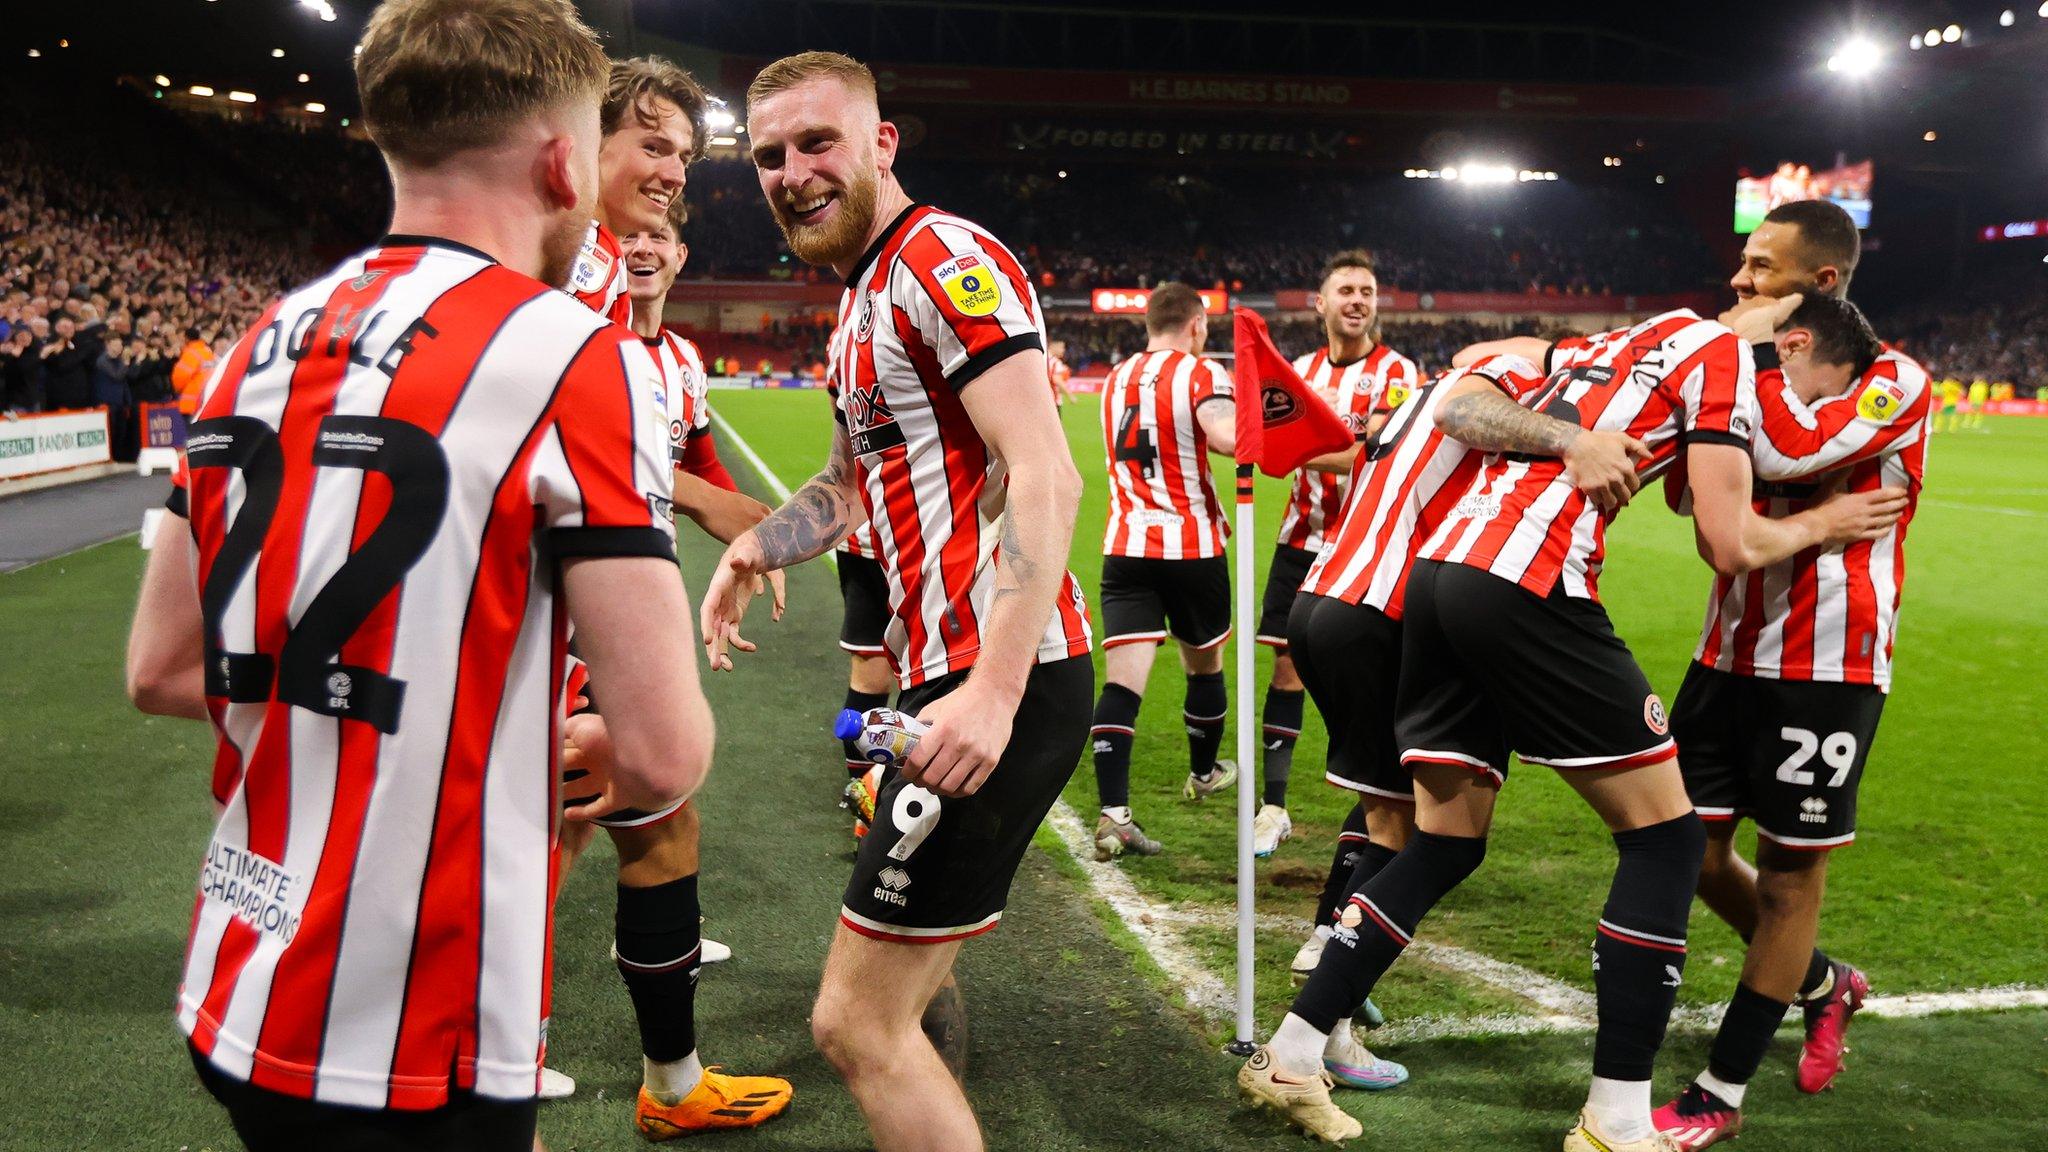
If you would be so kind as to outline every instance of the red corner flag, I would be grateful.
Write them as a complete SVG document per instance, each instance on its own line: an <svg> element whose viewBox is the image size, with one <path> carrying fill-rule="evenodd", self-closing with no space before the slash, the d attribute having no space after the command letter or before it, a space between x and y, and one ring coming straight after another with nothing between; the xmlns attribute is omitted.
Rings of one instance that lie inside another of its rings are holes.
<svg viewBox="0 0 2048 1152"><path fill-rule="evenodd" d="M1272 477L1286 476L1313 458L1350 447L1356 439L1352 430L1300 377L1273 344L1266 322L1249 308L1235 308L1235 354L1233 375L1235 390L1236 459L1239 464L1255 464Z"/></svg>

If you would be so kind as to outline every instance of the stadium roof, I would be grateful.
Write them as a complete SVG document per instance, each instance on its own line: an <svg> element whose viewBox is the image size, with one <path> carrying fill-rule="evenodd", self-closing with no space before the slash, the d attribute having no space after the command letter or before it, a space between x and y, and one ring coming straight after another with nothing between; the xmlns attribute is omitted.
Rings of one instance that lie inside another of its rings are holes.
<svg viewBox="0 0 2048 1152"><path fill-rule="evenodd" d="M1048 68L1180 73L1727 85L1733 95L1741 146L1766 153L1785 148L1877 155L1896 172L1905 167L2004 182L1997 196L2038 197L2038 173L2048 173L2048 69L2048 20L2017 0L1865 0L1854 7L1825 1L1723 0L1715 5L1585 2L1569 6L1529 6L1522 20L1502 21L1497 4L1433 0L1426 17L1360 14L1364 7L1302 0L1128 0L1113 4L1039 0L578 0L595 22L630 47L643 32L717 54L757 57L828 44L881 64ZM0 49L14 78L46 74L93 81L123 74L251 92L264 100L319 101L341 116L354 108L350 51L374 0L153 0L122 5L118 20L90 6L29 5L0 26ZM1825 60L1858 34L1884 51L1880 69L1861 80L1826 71ZM1909 50L1908 37L1943 32L1955 25L1956 42Z"/></svg>

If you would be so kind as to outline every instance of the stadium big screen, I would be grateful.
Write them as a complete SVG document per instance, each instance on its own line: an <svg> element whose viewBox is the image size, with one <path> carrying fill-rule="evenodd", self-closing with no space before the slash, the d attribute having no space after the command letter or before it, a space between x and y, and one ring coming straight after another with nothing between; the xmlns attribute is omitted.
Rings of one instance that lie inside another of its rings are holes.
<svg viewBox="0 0 2048 1152"><path fill-rule="evenodd" d="M1745 168L1738 177L1735 194L1734 231L1740 235L1753 232L1768 212L1785 203L1807 200L1826 200L1844 209L1859 229L1867 229L1871 224L1873 161L1847 162L1838 157L1834 166L1825 169L1791 160L1783 160L1773 169L1754 174Z"/></svg>

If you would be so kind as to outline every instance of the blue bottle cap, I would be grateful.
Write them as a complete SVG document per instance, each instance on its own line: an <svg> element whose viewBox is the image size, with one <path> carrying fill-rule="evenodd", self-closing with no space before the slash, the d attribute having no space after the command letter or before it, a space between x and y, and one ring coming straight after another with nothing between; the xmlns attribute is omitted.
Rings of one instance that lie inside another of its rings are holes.
<svg viewBox="0 0 2048 1152"><path fill-rule="evenodd" d="M865 726L864 714L859 711L850 708L841 710L835 720L833 731L836 738L843 739L852 739L858 736Z"/></svg>

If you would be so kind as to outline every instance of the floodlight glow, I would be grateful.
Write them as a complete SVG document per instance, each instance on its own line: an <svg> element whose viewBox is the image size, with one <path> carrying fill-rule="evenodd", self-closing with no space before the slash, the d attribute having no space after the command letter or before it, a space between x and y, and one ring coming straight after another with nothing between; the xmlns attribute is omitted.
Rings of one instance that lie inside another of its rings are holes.
<svg viewBox="0 0 2048 1152"><path fill-rule="evenodd" d="M310 74L302 72L298 74L297 79L299 83L308 83L310 80Z"/></svg>
<svg viewBox="0 0 2048 1152"><path fill-rule="evenodd" d="M1923 48L1923 39L1921 35L1917 33L1909 39L1909 49L1917 51Z"/></svg>
<svg viewBox="0 0 2048 1152"><path fill-rule="evenodd" d="M1454 166L1448 166L1440 170L1440 178L1452 181L1459 179L1460 175L1460 170Z"/></svg>
<svg viewBox="0 0 2048 1152"><path fill-rule="evenodd" d="M1962 28L1956 24L1949 24L1942 32L1942 41L1951 44L1958 42L1962 36Z"/></svg>
<svg viewBox="0 0 2048 1152"><path fill-rule="evenodd" d="M1927 46L1932 47L1940 43L1941 37L1940 29L1930 28L1923 35L1924 42Z"/></svg>
<svg viewBox="0 0 2048 1152"><path fill-rule="evenodd" d="M308 102L304 107L305 112L316 114L324 113L327 109L323 102Z"/></svg>
<svg viewBox="0 0 2048 1152"><path fill-rule="evenodd" d="M273 48L271 54L272 58L283 58L286 54L285 50L280 47L278 48Z"/></svg>
<svg viewBox="0 0 2048 1152"><path fill-rule="evenodd" d="M1999 25L2002 27L2009 27L2013 26L2015 19L2015 14L2012 10L2008 9L2002 11L1999 17Z"/></svg>
<svg viewBox="0 0 2048 1152"><path fill-rule="evenodd" d="M168 77L159 73L153 77L155 84L160 87L167 87L171 84Z"/></svg>
<svg viewBox="0 0 2048 1152"><path fill-rule="evenodd" d="M253 93L237 90L233 90L228 93L228 98L232 101L240 103L252 103L256 102L257 98Z"/></svg>
<svg viewBox="0 0 2048 1152"><path fill-rule="evenodd" d="M728 147L736 145L737 141L736 137L728 135L715 135L710 138L710 142L713 146Z"/></svg>
<svg viewBox="0 0 2048 1152"><path fill-rule="evenodd" d="M1516 182L1517 173L1514 168L1500 164L1473 163L1462 166L1459 170L1461 179L1469 183L1480 184L1504 184Z"/></svg>
<svg viewBox="0 0 2048 1152"><path fill-rule="evenodd" d="M1829 56L1826 62L1828 70L1859 78L1868 75L1876 69L1881 61L1882 52L1874 42L1857 36L1844 44L1835 55Z"/></svg>
<svg viewBox="0 0 2048 1152"><path fill-rule="evenodd" d="M732 127L737 120L732 113L723 107L712 107L705 113L705 121L707 128L716 131Z"/></svg>
<svg viewBox="0 0 2048 1152"><path fill-rule="evenodd" d="M212 87L203 85L193 85L188 90L191 95L201 97L210 97L214 95L215 91Z"/></svg>

